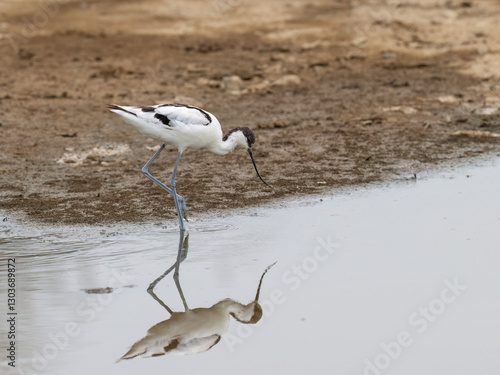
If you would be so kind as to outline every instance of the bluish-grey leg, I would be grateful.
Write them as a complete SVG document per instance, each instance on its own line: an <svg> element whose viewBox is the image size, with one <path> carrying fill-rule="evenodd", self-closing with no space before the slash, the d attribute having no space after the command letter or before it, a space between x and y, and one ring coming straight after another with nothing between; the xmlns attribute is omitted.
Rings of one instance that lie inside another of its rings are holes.
<svg viewBox="0 0 500 375"><path fill-rule="evenodd" d="M185 201L183 206L181 208L179 197L176 192L175 187L175 179L178 167L182 153L182 151L179 151L175 165L173 171L170 181L170 187L172 191L171 194L173 195L178 215L180 224L180 227L181 231L185 229L182 218L187 214L187 209L185 206Z"/></svg>
<svg viewBox="0 0 500 375"><path fill-rule="evenodd" d="M162 306L172 315L172 310L154 293L154 289L159 282L172 271L175 269L174 278L179 294L181 298L186 311L188 310L187 304L183 293L180 285L179 276L179 268L182 261L186 259L189 247L188 240L189 235L186 234L186 231L181 230L180 233L178 252L176 262L170 267L161 275L148 286L147 292Z"/></svg>
<svg viewBox="0 0 500 375"><path fill-rule="evenodd" d="M181 230L182 245L179 242L179 246L177 260L175 266L175 271L173 277L175 283L178 290L179 295L183 303L185 311L188 311L189 309L181 287L179 279L179 273L180 263L185 259L187 255L188 243L188 236L184 237L185 231Z"/></svg>
<svg viewBox="0 0 500 375"><path fill-rule="evenodd" d="M152 163L158 156L165 147L164 143L148 162L144 166L142 169L142 173L149 179L165 190L170 194L173 195L176 208L177 212L179 216L180 225L180 229L185 230L182 218L183 216L187 221L187 207L184 198L179 195L175 194L175 184L171 189L151 175L148 170L149 167ZM173 177L175 180L175 176L178 164L180 160L180 153L179 153L174 169Z"/></svg>
<svg viewBox="0 0 500 375"><path fill-rule="evenodd" d="M142 173L148 178L161 187L169 193L172 194L172 190L166 186L150 174L148 170L149 167L152 163L158 156L165 147L165 144L163 144L149 161L144 165L142 169Z"/></svg>

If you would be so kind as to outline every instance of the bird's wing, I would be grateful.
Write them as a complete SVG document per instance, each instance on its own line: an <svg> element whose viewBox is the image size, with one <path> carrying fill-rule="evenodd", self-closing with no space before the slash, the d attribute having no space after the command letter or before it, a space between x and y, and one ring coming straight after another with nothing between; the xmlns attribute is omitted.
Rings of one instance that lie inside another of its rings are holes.
<svg viewBox="0 0 500 375"><path fill-rule="evenodd" d="M209 350L220 341L221 336L217 334L214 334L206 337L198 337L188 340L184 340L181 338L177 338L169 340L164 340L157 338L147 336L134 344L127 353L123 355L120 359L130 359L138 357L146 358L160 356L170 353L178 355L195 354Z"/></svg>
<svg viewBox="0 0 500 375"><path fill-rule="evenodd" d="M221 336L217 334L215 334L205 337L195 338L186 342L182 342L177 345L176 350L176 354L195 354L203 352L209 350L219 342L221 338Z"/></svg>
<svg viewBox="0 0 500 375"><path fill-rule="evenodd" d="M197 107L180 104L160 104L158 105L142 107L108 105L109 110L121 116L127 121L131 123L135 126L138 121L144 124L150 124L156 126L161 126L165 128L172 128L186 126L208 126L215 118L213 115Z"/></svg>
<svg viewBox="0 0 500 375"><path fill-rule="evenodd" d="M209 125L212 121L212 115L209 113L197 107L180 104L162 104L150 107L143 107L142 110L150 111L155 113L156 118L160 117L166 120L167 118L174 127L177 123L181 123L185 125Z"/></svg>
<svg viewBox="0 0 500 375"><path fill-rule="evenodd" d="M174 350L178 345L178 339L167 340L146 336L146 337L133 344L129 351L122 356L119 360L126 359L130 359L138 357L142 357L143 358L159 356L163 355L170 351Z"/></svg>

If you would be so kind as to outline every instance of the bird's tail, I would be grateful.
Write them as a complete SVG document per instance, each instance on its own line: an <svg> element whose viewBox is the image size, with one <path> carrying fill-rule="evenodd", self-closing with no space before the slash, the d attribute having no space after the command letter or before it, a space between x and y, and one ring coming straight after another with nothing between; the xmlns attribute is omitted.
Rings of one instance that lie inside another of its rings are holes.
<svg viewBox="0 0 500 375"><path fill-rule="evenodd" d="M137 117L137 115L123 107L116 105L112 104L108 104L107 107L110 111L120 114L120 112L124 112L134 116L135 117Z"/></svg>

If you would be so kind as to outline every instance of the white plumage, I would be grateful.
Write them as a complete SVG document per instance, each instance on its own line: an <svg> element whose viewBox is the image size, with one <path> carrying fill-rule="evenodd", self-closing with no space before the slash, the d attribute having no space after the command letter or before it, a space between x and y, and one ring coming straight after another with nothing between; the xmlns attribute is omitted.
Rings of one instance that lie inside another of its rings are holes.
<svg viewBox="0 0 500 375"><path fill-rule="evenodd" d="M255 140L255 135L249 128L245 127L236 128L223 135L220 123L214 115L200 108L182 104L161 104L148 107L108 105L109 110L121 116L124 120L146 136L163 142L162 146L148 163L143 167L142 171L148 178L173 195L180 222L180 229L184 230L182 217L186 218L187 208L184 199L175 192L175 177L182 152L189 148L197 149L204 148L215 154L224 155L232 151L238 146L246 148L259 178L268 186L261 176L257 169L251 148ZM148 168L166 145L172 145L179 150L170 183L170 188L165 185L149 174Z"/></svg>
<svg viewBox="0 0 500 375"><path fill-rule="evenodd" d="M212 114L193 107L166 105L159 105L148 107L140 107L122 106L110 107L111 111L121 116L125 121L133 126L143 134L151 138L159 140L175 147L180 151L190 148L196 149L203 148L214 148L222 142L222 132L221 127L217 119Z"/></svg>
<svg viewBox="0 0 500 375"><path fill-rule="evenodd" d="M179 293L185 307L185 312L174 312L167 308L171 315L170 318L155 325L148 330L146 336L135 343L119 360L140 357L153 357L168 354L175 354L179 355L200 353L208 350L219 342L222 336L227 332L231 316L240 323L249 324L256 324L263 317L263 311L259 301L260 292L264 276L275 263L273 263L264 270L259 282L255 299L246 305L229 298L223 300L208 308L201 308L189 309L180 288L180 282L176 282ZM178 279L178 268L176 272ZM178 267L179 259L176 264Z"/></svg>
<svg viewBox="0 0 500 375"><path fill-rule="evenodd" d="M145 337L134 343L130 349L121 359L131 359L137 357L153 357L168 354L182 355L187 354L195 354L206 351L219 342L221 336L227 332L231 315L241 322L248 324L256 324L262 316L262 309L256 300L246 306L231 299L226 299L208 308L198 308L181 312L174 312L170 318L155 325L149 329Z"/></svg>

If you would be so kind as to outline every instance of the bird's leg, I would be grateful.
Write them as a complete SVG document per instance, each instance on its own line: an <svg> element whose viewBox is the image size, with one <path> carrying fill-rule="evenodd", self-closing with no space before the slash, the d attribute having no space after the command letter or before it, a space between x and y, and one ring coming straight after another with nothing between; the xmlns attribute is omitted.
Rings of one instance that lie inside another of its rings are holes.
<svg viewBox="0 0 500 375"><path fill-rule="evenodd" d="M165 190L169 193L172 194L172 190L158 180L149 173L148 169L149 167L152 163L158 156L165 147L165 144L162 144L162 145L150 160L144 165L142 169L142 173L148 178Z"/></svg>
<svg viewBox="0 0 500 375"><path fill-rule="evenodd" d="M142 173L149 179L165 190L170 194L174 196L174 200L176 205L176 209L178 213L180 222L180 226L181 230L185 230L182 220L183 216L187 221L187 207L184 198L180 196L175 193L175 189L171 189L151 175L148 170L149 167L152 163L158 156L165 147L165 144L162 145L149 161L146 163L142 169ZM180 159L180 155L179 154L176 164L174 168L174 174L176 172L177 166ZM182 217L179 214L179 204L180 206L180 210ZM175 174L173 175L175 179Z"/></svg>
<svg viewBox="0 0 500 375"><path fill-rule="evenodd" d="M164 308L165 308L170 315L172 315L174 311L169 308L154 292L151 288L151 290L148 288L147 292Z"/></svg>
<svg viewBox="0 0 500 375"><path fill-rule="evenodd" d="M185 259L187 255L188 246L188 239L189 235L187 235L184 240L179 242L178 256L173 277L175 283L179 294L184 306L185 311L188 311L189 309L182 290L179 279L179 273L180 263ZM181 238L184 238L184 230L181 230Z"/></svg>
<svg viewBox="0 0 500 375"><path fill-rule="evenodd" d="M180 295L184 305L187 310L187 304L180 288L179 277L179 267L181 262L187 258L188 246L188 236L185 231L181 230L180 234L178 252L176 262L170 267L161 275L149 285L147 291L155 300L171 314L172 314L172 310L161 300L158 298L154 292L154 289L159 282L173 270L175 270L174 278L177 286L180 291Z"/></svg>
<svg viewBox="0 0 500 375"><path fill-rule="evenodd" d="M179 151L173 171L170 181L171 194L173 195L175 204L179 218L180 226L181 231L185 229L182 218L184 217L187 221L187 208L185 202L183 198L177 195L175 188L175 179L178 167L182 153L182 151Z"/></svg>

